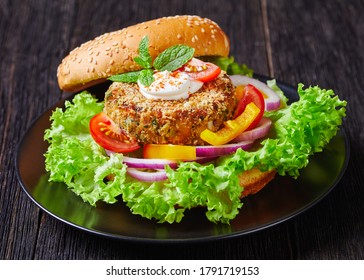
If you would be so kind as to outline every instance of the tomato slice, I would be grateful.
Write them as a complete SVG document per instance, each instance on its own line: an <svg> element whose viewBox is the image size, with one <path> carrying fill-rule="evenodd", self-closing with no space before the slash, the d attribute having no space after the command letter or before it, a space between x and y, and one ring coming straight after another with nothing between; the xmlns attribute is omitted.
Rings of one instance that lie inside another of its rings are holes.
<svg viewBox="0 0 364 280"><path fill-rule="evenodd" d="M185 72L192 79L198 80L202 82L207 82L213 80L220 74L221 70L218 66L212 63L206 62L204 62L198 59L194 58L193 58L188 62L181 68L178 70Z"/></svg>
<svg viewBox="0 0 364 280"><path fill-rule="evenodd" d="M115 152L121 153L125 153L133 151L139 149L139 143L131 141L129 137L104 113L102 112L93 117L90 121L89 128L90 126L90 133L94 140L98 144L105 149Z"/></svg>
<svg viewBox="0 0 364 280"><path fill-rule="evenodd" d="M233 119L237 118L237 117L243 113L247 105L252 102L257 106L260 110L259 114L253 122L247 129L248 130L252 129L257 126L258 122L259 123L263 116L265 108L265 103L264 98L262 94L257 88L250 84L249 84L244 87L241 99L239 101L238 105L234 114Z"/></svg>

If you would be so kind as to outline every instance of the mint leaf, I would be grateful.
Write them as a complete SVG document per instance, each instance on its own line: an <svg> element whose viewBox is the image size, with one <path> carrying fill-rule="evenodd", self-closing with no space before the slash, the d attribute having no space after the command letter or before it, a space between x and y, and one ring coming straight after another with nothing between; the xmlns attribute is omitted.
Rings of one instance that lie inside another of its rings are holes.
<svg viewBox="0 0 364 280"><path fill-rule="evenodd" d="M186 63L192 58L194 53L194 49L190 47L183 45L176 45L169 48L168 48L158 55L153 64L154 68L160 71L173 71L181 67Z"/></svg>
<svg viewBox="0 0 364 280"><path fill-rule="evenodd" d="M144 36L139 44L138 50L139 56L134 58L134 61L143 67L148 69L152 67L152 58L150 54L149 55L149 50L148 46L149 44L149 40L147 36Z"/></svg>
<svg viewBox="0 0 364 280"><path fill-rule="evenodd" d="M140 71L139 79L137 80L141 81L139 82L145 86L150 86L153 82L155 80L153 76L153 70L149 69L144 69Z"/></svg>
<svg viewBox="0 0 364 280"><path fill-rule="evenodd" d="M125 83L137 82L142 70L140 71L130 72L116 75L110 76L108 79L114 82L127 82Z"/></svg>

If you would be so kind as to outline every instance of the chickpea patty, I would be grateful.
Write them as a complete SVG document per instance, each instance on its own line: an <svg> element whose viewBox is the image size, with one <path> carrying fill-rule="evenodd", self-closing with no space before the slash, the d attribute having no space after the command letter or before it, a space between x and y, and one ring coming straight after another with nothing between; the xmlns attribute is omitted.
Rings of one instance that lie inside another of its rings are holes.
<svg viewBox="0 0 364 280"><path fill-rule="evenodd" d="M131 139L143 144L151 143L156 144L201 145L207 144L200 137L200 133L207 128L213 131L219 130L222 126L224 122L232 118L235 109L237 105L237 100L234 92L234 88L228 75L223 71L215 80L205 83L200 90L190 95L188 99L172 100L160 100L146 99L139 91L139 86L135 83L119 83L115 82L111 85L106 94L104 112L129 135Z"/></svg>

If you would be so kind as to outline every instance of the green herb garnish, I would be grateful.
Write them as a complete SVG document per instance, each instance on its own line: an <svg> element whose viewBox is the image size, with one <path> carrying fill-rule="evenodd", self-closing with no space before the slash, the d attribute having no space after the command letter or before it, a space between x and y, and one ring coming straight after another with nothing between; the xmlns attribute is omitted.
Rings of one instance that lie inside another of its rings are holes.
<svg viewBox="0 0 364 280"><path fill-rule="evenodd" d="M190 47L183 45L177 45L169 48L164 51L155 59L154 63L154 67L158 70L163 71L167 70L168 71L173 71L181 67L186 63L192 58L194 53L194 49Z"/></svg>
<svg viewBox="0 0 364 280"><path fill-rule="evenodd" d="M154 80L153 73L153 69L161 71L173 71L181 67L186 63L192 58L194 53L194 49L188 46L184 45L176 45L168 48L158 55L152 64L152 58L149 52L148 48L149 44L149 40L147 36L144 36L139 45L138 50L138 56L134 58L134 61L144 68L143 70L114 75L108 78L110 80L114 82L127 82L129 83L138 81L145 86L148 86L152 84Z"/></svg>

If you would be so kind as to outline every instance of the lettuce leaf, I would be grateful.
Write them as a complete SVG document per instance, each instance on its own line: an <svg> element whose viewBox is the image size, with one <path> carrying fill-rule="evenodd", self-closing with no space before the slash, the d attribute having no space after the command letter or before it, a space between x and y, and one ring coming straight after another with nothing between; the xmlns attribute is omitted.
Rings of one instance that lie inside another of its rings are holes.
<svg viewBox="0 0 364 280"><path fill-rule="evenodd" d="M346 102L339 100L332 90L324 90L316 86L303 89L303 85L299 83L298 90L300 100L290 105L285 105L278 111L266 113L273 121L272 137L262 141L261 148L250 152L239 150L234 154L221 159L217 164L202 165L194 162L181 163L175 171L167 167L168 182L145 183L134 180L126 174L126 167L122 162L122 155L106 156L104 151L93 140L89 134L88 123L91 117L102 110L103 105L88 93L83 92L75 96L72 102L67 102L65 111L56 108L51 118L53 124L45 133L45 138L50 144L46 155L46 169L50 174L50 181L63 182L85 201L94 206L98 200L110 203L122 199L134 214L162 222L181 222L185 211L193 207L202 206L206 208L206 216L210 221L226 223L235 218L242 206L240 199L241 189L238 182L237 174L255 167L265 170L276 169L280 175L289 175L296 178L299 174L299 170L308 164L309 156L316 152L320 152L337 132L345 113ZM279 88L273 80L270 86L282 96ZM113 177L112 181L105 180L111 173Z"/></svg>
<svg viewBox="0 0 364 280"><path fill-rule="evenodd" d="M46 169L49 173L49 180L56 182L63 182L86 202L95 205L100 200L109 203L116 203L116 198L121 192L121 187L125 179L126 170L122 163L122 155L114 155L110 157L106 156L104 150L94 142L89 132L89 121L93 116L101 111L103 107L103 103L99 102L88 93L82 92L74 97L72 103L66 100L65 107L65 111L58 107L51 116L52 123L50 128L45 131L44 139L49 142L49 146L45 156L45 163ZM115 180L111 181L104 180L109 174L113 174Z"/></svg>
<svg viewBox="0 0 364 280"><path fill-rule="evenodd" d="M336 96L332 90L321 89L317 86L303 89L304 84L299 84L298 87L299 100L284 109L264 114L272 119L275 138L269 138L261 142L261 148L253 152L247 152L240 150L223 163L232 166L240 171L248 170L255 167L259 167L262 171L276 169L280 175L289 175L295 178L299 177L299 170L308 165L310 155L317 152L321 152L326 144L335 136L342 121L346 114L346 101L342 101Z"/></svg>
<svg viewBox="0 0 364 280"><path fill-rule="evenodd" d="M254 71L251 69L245 64L238 64L235 60L233 56L228 57L218 56L204 56L199 58L204 61L213 63L217 65L229 75L239 75L237 74L244 75L249 77L253 77Z"/></svg>

